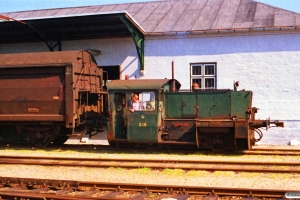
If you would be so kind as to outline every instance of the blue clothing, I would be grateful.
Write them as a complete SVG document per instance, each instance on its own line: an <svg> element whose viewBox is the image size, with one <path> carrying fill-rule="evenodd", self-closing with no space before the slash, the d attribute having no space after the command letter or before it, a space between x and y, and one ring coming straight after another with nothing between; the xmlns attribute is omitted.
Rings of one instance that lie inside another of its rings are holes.
<svg viewBox="0 0 300 200"><path fill-rule="evenodd" d="M142 110L142 105L141 101L135 102L134 103L131 99L129 102L129 108L131 109L138 110Z"/></svg>

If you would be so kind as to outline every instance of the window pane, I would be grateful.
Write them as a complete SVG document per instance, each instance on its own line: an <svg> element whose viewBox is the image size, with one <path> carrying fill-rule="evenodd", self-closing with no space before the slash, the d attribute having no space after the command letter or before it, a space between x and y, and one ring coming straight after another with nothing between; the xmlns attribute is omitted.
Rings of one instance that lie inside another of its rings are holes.
<svg viewBox="0 0 300 200"><path fill-rule="evenodd" d="M213 65L205 65L205 75L214 75L215 73L215 69L214 71L215 66Z"/></svg>
<svg viewBox="0 0 300 200"><path fill-rule="evenodd" d="M155 109L155 93L153 92L142 92L140 95L140 99L143 104L143 107L142 105L143 110L152 111L156 110Z"/></svg>
<svg viewBox="0 0 300 200"><path fill-rule="evenodd" d="M201 87L202 89L201 81L202 83L202 79L200 78L196 79L192 79L192 84L195 83L197 83L200 89Z"/></svg>
<svg viewBox="0 0 300 200"><path fill-rule="evenodd" d="M214 84L215 86L214 82L214 78L205 78L205 88L208 89L214 89Z"/></svg>
<svg viewBox="0 0 300 200"><path fill-rule="evenodd" d="M201 66L192 66L192 75L201 75Z"/></svg>
<svg viewBox="0 0 300 200"><path fill-rule="evenodd" d="M199 89L216 89L216 63L195 63L190 65L191 69L190 67L191 73L191 84L190 89L192 89L192 85L193 83L197 83L199 85Z"/></svg>

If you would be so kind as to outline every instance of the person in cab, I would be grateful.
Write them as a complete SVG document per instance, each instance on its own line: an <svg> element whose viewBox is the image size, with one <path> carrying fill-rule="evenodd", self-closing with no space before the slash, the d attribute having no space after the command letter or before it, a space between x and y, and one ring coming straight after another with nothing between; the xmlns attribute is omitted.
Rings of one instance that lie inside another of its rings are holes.
<svg viewBox="0 0 300 200"><path fill-rule="evenodd" d="M136 93L135 92L132 96L132 98L129 102L129 111L132 112L142 110L142 104L139 100L139 95Z"/></svg>

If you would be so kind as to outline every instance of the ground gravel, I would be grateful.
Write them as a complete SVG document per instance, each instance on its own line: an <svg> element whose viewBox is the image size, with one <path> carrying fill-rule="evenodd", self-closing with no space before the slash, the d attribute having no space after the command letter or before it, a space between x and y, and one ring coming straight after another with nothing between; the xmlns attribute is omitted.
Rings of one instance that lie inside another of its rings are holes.
<svg viewBox="0 0 300 200"><path fill-rule="evenodd" d="M229 171L220 171L210 172L198 170L192 171L186 171L178 169L151 170L147 168L130 169L118 168L96 168L74 167L46 166L14 165L0 165L0 176L5 177L35 178L40 179L74 180L79 181L109 182L120 183L155 184L167 185L198 186L226 187L241 188L276 189L296 190L300 190L300 174L276 173L236 173ZM171 159L191 159L213 160L218 159L226 160L257 161L289 161L300 162L300 156L254 156L246 155L240 156L232 155L232 156L192 154L193 155L171 155L155 153L151 154L127 153L117 153L91 151L87 152L63 151L58 150L53 152L41 151L26 151L4 150L0 150L0 155L18 155L16 154L43 156L47 155L52 156L78 157L103 158L139 158L149 159L154 158L162 158L166 160Z"/></svg>

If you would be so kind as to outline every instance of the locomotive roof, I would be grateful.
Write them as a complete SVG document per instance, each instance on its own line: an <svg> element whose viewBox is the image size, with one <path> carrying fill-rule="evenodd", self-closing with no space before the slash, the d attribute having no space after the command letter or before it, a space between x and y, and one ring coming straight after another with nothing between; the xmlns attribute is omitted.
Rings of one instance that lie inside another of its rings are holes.
<svg viewBox="0 0 300 200"><path fill-rule="evenodd" d="M30 53L8 54L0 54L0 68L10 67L35 66L53 66L70 64L79 63L77 64L86 63L94 65L92 66L97 66L96 62L93 56L89 52L85 51L81 51L75 50L77 51L69 51L47 52L40 52Z"/></svg>
<svg viewBox="0 0 300 200"><path fill-rule="evenodd" d="M169 85L171 88L172 81L174 80L175 82L175 89L178 90L180 89L181 85L176 79L137 79L139 80L113 80L109 82L108 81L106 85L109 91L110 90L148 90L152 89L159 90L166 85Z"/></svg>

